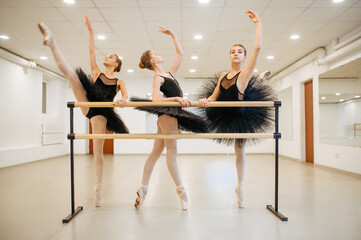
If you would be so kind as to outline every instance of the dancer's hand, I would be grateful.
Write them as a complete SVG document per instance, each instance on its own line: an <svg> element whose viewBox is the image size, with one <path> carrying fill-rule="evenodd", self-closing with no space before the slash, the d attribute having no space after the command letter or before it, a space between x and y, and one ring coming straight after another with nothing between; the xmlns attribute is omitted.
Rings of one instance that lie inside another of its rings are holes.
<svg viewBox="0 0 361 240"><path fill-rule="evenodd" d="M124 108L126 105L126 100L124 99L121 99L117 100L117 102L121 108Z"/></svg>
<svg viewBox="0 0 361 240"><path fill-rule="evenodd" d="M89 32L92 32L93 30L89 20L87 16L85 16L85 24Z"/></svg>
<svg viewBox="0 0 361 240"><path fill-rule="evenodd" d="M176 97L177 102L181 103L182 107L183 108L187 108L190 104L191 106L191 101L187 99L179 97Z"/></svg>
<svg viewBox="0 0 361 240"><path fill-rule="evenodd" d="M246 9L248 10L244 13L248 14L250 15L248 15L252 22L253 21L255 23L259 23L261 22L257 14L257 13L254 12L249 9Z"/></svg>
<svg viewBox="0 0 361 240"><path fill-rule="evenodd" d="M199 99L199 104L202 106L200 107L204 107L206 108L210 105L208 103L212 100L204 98L203 99Z"/></svg>
<svg viewBox="0 0 361 240"><path fill-rule="evenodd" d="M162 27L159 27L159 32L161 32L168 35L174 35L174 33L171 29Z"/></svg>

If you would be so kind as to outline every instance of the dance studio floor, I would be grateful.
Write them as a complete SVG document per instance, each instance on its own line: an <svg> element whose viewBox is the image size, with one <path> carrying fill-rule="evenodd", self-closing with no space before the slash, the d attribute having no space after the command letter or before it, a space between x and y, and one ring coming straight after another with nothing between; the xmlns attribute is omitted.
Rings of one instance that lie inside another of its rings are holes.
<svg viewBox="0 0 361 240"><path fill-rule="evenodd" d="M76 206L83 206L84 210L68 224L63 224L61 220L70 213L70 191L69 160L68 156L64 156L17 166L0 169L0 239L6 240L73 239L97 239L102 240L119 239L134 240L152 239L163 240L238 239L283 239L287 240L300 239L338 239L361 239L361 177L282 158L280 162L280 182L279 211L289 218L289 222L283 222L266 209L267 204L274 204L274 161L272 155L247 155L246 193L247 197L246 208L238 210L234 190L237 181L233 155L180 155L178 159L183 180L190 202L189 211L181 211L179 201L165 163L165 156L162 156L156 166L151 179L148 195L142 208L136 211L133 205L141 179L142 169L146 156L142 155L118 155L105 157L103 190L102 191L102 207L94 208L92 191L94 180L92 156L86 155L77 155L75 167L76 197Z"/></svg>

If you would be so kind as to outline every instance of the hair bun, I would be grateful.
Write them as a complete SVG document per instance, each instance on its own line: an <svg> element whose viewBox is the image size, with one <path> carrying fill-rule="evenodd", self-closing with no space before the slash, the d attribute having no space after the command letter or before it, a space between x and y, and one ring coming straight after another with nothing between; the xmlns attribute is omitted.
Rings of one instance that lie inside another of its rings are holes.
<svg viewBox="0 0 361 240"><path fill-rule="evenodd" d="M139 63L139 67L142 69L146 68L145 67L144 63L140 62Z"/></svg>

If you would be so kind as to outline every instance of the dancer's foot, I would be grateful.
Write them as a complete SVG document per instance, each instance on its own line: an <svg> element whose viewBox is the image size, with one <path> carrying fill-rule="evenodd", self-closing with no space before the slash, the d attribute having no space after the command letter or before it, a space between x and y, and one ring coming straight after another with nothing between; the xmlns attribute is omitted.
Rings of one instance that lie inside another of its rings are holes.
<svg viewBox="0 0 361 240"><path fill-rule="evenodd" d="M262 82L267 79L270 75L271 74L270 70L267 70L263 72L257 77L257 80Z"/></svg>
<svg viewBox="0 0 361 240"><path fill-rule="evenodd" d="M136 191L138 192L136 192L138 196L137 197L135 201L135 205L134 203L135 208L139 208L143 203L146 195L147 193L147 186L145 185L141 185L141 187Z"/></svg>
<svg viewBox="0 0 361 240"><path fill-rule="evenodd" d="M96 184L94 187L94 189L95 205L96 207L100 207L101 193L101 186L100 184Z"/></svg>
<svg viewBox="0 0 361 240"><path fill-rule="evenodd" d="M38 26L40 30L44 36L43 40L43 44L50 47L50 48L54 47L55 43L53 36L50 30L45 24L41 22L41 23L38 24Z"/></svg>
<svg viewBox="0 0 361 240"><path fill-rule="evenodd" d="M179 185L178 187L177 185L176 191L180 199L181 205L181 209L183 210L187 210L188 206L188 200L186 192L183 185Z"/></svg>
<svg viewBox="0 0 361 240"><path fill-rule="evenodd" d="M235 190L237 197L237 203L239 208L244 208L245 204L245 193L244 186L238 186Z"/></svg>

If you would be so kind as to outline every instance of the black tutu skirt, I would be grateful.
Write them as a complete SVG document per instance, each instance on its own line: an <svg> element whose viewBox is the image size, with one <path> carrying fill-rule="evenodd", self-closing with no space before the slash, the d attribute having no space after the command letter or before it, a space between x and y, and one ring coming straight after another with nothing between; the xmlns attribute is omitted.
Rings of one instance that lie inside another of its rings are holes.
<svg viewBox="0 0 361 240"><path fill-rule="evenodd" d="M89 111L87 115L89 119L94 116L101 115L105 117L107 121L106 129L113 132L118 133L130 133L127 127L119 115L115 112L114 108L89 108ZM103 89L97 84L94 84L91 75L87 76L81 68L77 68L75 71L83 86L86 91L86 96L89 102L104 102L113 101L113 99L109 100L103 98L110 94ZM98 81L102 81L99 78Z"/></svg>
<svg viewBox="0 0 361 240"><path fill-rule="evenodd" d="M177 119L178 123L178 128L181 130L190 131L196 133L204 133L208 132L208 122L201 117L191 112L185 110L180 107L159 107L154 106L150 107L136 107L135 109L159 116L164 114L168 115ZM129 100L136 102L152 102L152 100L135 97L133 97Z"/></svg>
<svg viewBox="0 0 361 240"><path fill-rule="evenodd" d="M209 121L209 131L213 133L266 133L273 130L274 116L274 109L269 107L210 107L206 108L199 108L201 116L205 118ZM256 80L256 76L253 76L244 92L243 101L275 101L277 97L275 92L272 87L265 83ZM216 78L204 82L199 92L199 98L207 98L212 95L213 92L217 85L219 75L214 77ZM234 143L235 139L214 139L216 142L230 145ZM257 139L242 139L243 142L252 143L257 142Z"/></svg>

